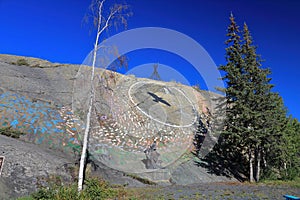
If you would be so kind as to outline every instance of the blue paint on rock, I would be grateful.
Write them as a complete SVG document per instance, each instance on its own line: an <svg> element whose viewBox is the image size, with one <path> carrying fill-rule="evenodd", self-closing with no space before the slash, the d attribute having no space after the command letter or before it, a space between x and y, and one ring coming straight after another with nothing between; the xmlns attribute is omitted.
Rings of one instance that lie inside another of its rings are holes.
<svg viewBox="0 0 300 200"><path fill-rule="evenodd" d="M21 139L41 144L43 143L55 148L65 149L65 144L73 144L68 146L71 148L80 147L79 136L77 132L83 131L84 127L83 122L79 120L75 120L70 108L62 107L64 106L55 107L47 103L39 102L35 102L21 95L8 92L0 94L0 127L5 127L10 126L26 133ZM76 124L77 128L74 126L70 126L70 124Z"/></svg>

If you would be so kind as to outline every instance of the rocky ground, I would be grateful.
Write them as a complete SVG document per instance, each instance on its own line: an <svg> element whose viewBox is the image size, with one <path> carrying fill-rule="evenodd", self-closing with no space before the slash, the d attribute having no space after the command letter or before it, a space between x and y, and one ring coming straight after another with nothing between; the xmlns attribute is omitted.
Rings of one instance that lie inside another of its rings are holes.
<svg viewBox="0 0 300 200"><path fill-rule="evenodd" d="M258 185L253 184L231 183L221 182L223 183L205 183L188 185L182 186L178 185L161 187L141 188L139 192L144 194L143 198L148 199L192 199L196 200L200 199L209 200L207 199L216 200L257 200L266 199L275 200L286 199L282 196L286 194L300 196L300 189L286 186L273 186L260 184Z"/></svg>
<svg viewBox="0 0 300 200"><path fill-rule="evenodd" d="M40 187L48 185L48 182L57 182L70 183L76 181L78 166L74 163L78 162L74 158L60 151L43 147L44 146L29 143L1 135L0 136L0 155L5 157L2 173L0 177L0 200L14 198L21 196L27 195L35 191ZM123 173L106 167L96 162L96 168L89 171L95 176L98 176L107 180L114 184L124 184L136 187L137 186L143 186L144 184L127 176Z"/></svg>
<svg viewBox="0 0 300 200"><path fill-rule="evenodd" d="M21 141L20 140L0 135L0 155L5 157L2 173L0 177L0 199L8 199L17 197L27 195L35 191L42 186L47 186L49 181L69 183L74 182L77 176L78 165L75 164L79 161L76 158L56 149L50 149L44 146ZM164 182L162 181L158 181L158 185L163 187L167 185L185 185L199 183L199 182L206 183L225 181L236 181L233 179L231 180L225 177L217 176L207 173L205 169L194 165L192 161L187 161L180 164L172 169L172 173L167 176L169 179ZM96 162L88 170L91 175L103 178L113 184L126 185L130 187L143 187L148 186L142 182L144 181L139 181L130 175L110 168L100 163ZM161 180L160 172L156 172L156 176ZM141 177L147 178L146 174L140 174ZM172 186L168 190L173 191Z"/></svg>
<svg viewBox="0 0 300 200"><path fill-rule="evenodd" d="M39 147L33 144L22 142L16 139L15 139L0 135L0 155L5 157L2 173L0 179L0 199L4 199L10 197L15 197L28 194L34 191L36 191L39 186L43 186L47 180L53 179L58 176L64 181L70 181L72 177L68 167L74 161L69 157L60 152L56 152L52 150Z"/></svg>

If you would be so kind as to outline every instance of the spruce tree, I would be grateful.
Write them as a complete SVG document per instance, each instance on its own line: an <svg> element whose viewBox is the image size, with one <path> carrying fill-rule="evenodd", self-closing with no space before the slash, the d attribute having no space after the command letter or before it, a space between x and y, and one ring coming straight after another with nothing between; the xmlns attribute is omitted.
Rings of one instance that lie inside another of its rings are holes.
<svg viewBox="0 0 300 200"><path fill-rule="evenodd" d="M223 157L224 161L231 164L230 168L234 168L238 171L244 168L244 166L239 167L242 162L243 153L245 150L244 145L241 141L243 140L242 129L243 125L243 121L242 117L243 113L243 107L241 99L241 93L245 85L243 82L244 61L243 61L241 45L240 32L239 28L235 21L235 20L232 14L230 16L230 24L227 30L227 36L228 38L225 43L227 45L226 52L226 58L227 64L219 67L219 70L225 71L225 75L221 79L225 81L226 87L227 88L219 89L226 93L226 109L225 128L221 135L219 142L221 156Z"/></svg>
<svg viewBox="0 0 300 200"><path fill-rule="evenodd" d="M265 69L261 68L261 58L256 52L256 48L252 43L252 38L247 25L244 23L243 38L244 42L242 48L245 64L245 75L248 82L248 87L251 95L247 98L248 102L246 104L251 111L252 119L248 125L252 131L246 138L249 138L249 150L253 152L255 160L254 159L255 168L255 175L253 175L256 181L259 181L262 163L264 168L268 166L272 166L273 164L267 157L279 151L283 135L287 124L286 113L286 109L284 106L283 101L279 94L272 92L273 85L270 83L271 79L267 77L272 73L269 69Z"/></svg>
<svg viewBox="0 0 300 200"><path fill-rule="evenodd" d="M269 103L272 85L268 83L271 80L267 77L270 73L270 70L261 69L261 60L260 56L256 52L256 48L253 44L252 38L249 30L247 25L244 23L243 34L243 39L242 52L244 63L243 79L245 86L241 92L243 95L241 99L243 102L244 113L242 115L244 122L243 126L244 132L243 136L244 142L247 147L249 170L249 179L252 183L254 179L259 180L260 172L261 156L262 148L263 150L262 144L264 140L264 136L266 133L266 127L262 124L264 124L268 121L265 114L268 110Z"/></svg>
<svg viewBox="0 0 300 200"><path fill-rule="evenodd" d="M226 114L225 129L222 135L223 151L228 155L241 156L246 160L246 164L242 163L244 168L248 168L248 173L250 182L259 181L262 161L266 166L266 157L272 145L276 146L282 135L282 131L285 123L285 111L279 95L270 90L274 87L270 83L271 79L269 78L270 70L261 68L262 59L256 52L256 46L253 45L253 41L249 29L245 23L243 28L242 39L240 39L238 27L231 14L227 35L228 39L226 42L227 46L226 51L226 58L227 64L218 68L224 71L226 76L222 77L226 84L225 88L227 107ZM227 152L230 148L231 154Z"/></svg>

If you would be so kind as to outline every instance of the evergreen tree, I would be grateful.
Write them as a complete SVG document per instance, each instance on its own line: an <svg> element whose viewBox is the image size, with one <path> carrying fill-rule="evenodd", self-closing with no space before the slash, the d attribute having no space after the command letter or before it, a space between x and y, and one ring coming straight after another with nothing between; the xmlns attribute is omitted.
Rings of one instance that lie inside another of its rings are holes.
<svg viewBox="0 0 300 200"><path fill-rule="evenodd" d="M230 20L230 24L227 30L227 36L228 38L225 43L227 45L226 52L226 58L227 64L219 67L219 70L225 71L225 75L221 79L225 81L226 88L220 88L226 95L226 109L225 128L221 135L219 142L221 156L225 162L230 163L235 166L229 166L233 168L238 171L245 167L243 166L239 167L238 162L241 166L243 162L242 160L245 150L245 146L242 141L243 139L243 120L242 116L244 112L241 97L245 85L243 81L244 61L242 56L242 52L240 35L240 31L238 26L235 21L233 16L231 13Z"/></svg>
<svg viewBox="0 0 300 200"><path fill-rule="evenodd" d="M218 68L224 71L225 75L222 79L226 81L226 87L224 90L226 94L227 109L226 114L225 129L222 135L223 149L224 152L231 150L231 154L227 152L226 154L237 156L238 155L246 159L246 163L243 167L248 168L248 173L250 182L259 181L261 172L261 161L265 166L267 161L266 157L270 151L270 147L279 142L284 128L286 113L281 100L278 94L271 92L273 86L270 82L270 70L261 68L261 58L256 52L256 48L253 44L251 35L246 24L244 24L242 38L240 39L238 27L235 22L231 14L230 23L227 35L228 39L226 42L227 46L226 51L226 58L227 64Z"/></svg>
<svg viewBox="0 0 300 200"><path fill-rule="evenodd" d="M287 125L282 138L280 147L280 156L275 157L279 159L279 163L277 159L276 165L277 163L278 165L278 169L280 169L281 174L281 178L286 179L294 179L298 177L300 177L300 124L298 120L294 118L290 117L289 116Z"/></svg>
<svg viewBox="0 0 300 200"><path fill-rule="evenodd" d="M274 86L269 83L271 79L267 78L270 73L269 69L261 69L261 60L260 56L256 52L256 48L253 44L252 38L249 30L247 25L244 23L243 34L243 38L242 53L244 61L243 81L245 85L244 90L245 91L241 91L243 95L241 99L243 107L244 112L242 115L244 123L243 122L244 134L244 142L247 147L249 170L249 179L251 183L255 180L258 181L260 176L260 171L261 157L263 149L263 145L265 137L268 131L267 132L268 127L267 124L269 120L268 117L268 112L273 108L269 107L272 94L271 96L271 88Z"/></svg>
<svg viewBox="0 0 300 200"><path fill-rule="evenodd" d="M284 131L285 131L287 122L286 115L287 112L282 99L279 94L271 91L274 85L270 84L271 79L267 77L272 73L269 69L261 69L261 58L256 52L256 48L252 43L252 37L246 24L244 24L243 36L244 42L242 46L242 49L245 62L245 74L250 90L250 96L247 98L248 102L245 102L251 112L252 117L250 117L251 121L248 124L252 132L245 138L249 138L249 151L252 151L251 155L254 155L254 160L252 164L249 160L249 165L254 164L255 175L252 178L259 182L261 169L261 162L263 162L263 167L274 166L274 163L266 161L272 160L265 157L273 154L272 158L279 151Z"/></svg>

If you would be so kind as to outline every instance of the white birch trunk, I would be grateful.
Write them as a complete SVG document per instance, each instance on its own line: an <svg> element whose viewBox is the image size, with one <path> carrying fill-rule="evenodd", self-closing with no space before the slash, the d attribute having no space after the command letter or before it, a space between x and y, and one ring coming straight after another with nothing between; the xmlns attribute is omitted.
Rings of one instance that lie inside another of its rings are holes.
<svg viewBox="0 0 300 200"><path fill-rule="evenodd" d="M86 156L88 143L88 139L90 127L91 114L93 105L94 93L94 77L95 67L97 55L98 46L99 38L102 32L101 30L100 32L101 25L102 13L102 8L104 1L104 0L100 3L98 13L98 19L97 34L93 53L92 72L90 82L91 86L89 106L88 112L86 118L87 118L86 122L86 126L84 135L83 146L81 155L79 172L78 179L78 192L81 192L83 187L84 172L85 166Z"/></svg>
<svg viewBox="0 0 300 200"><path fill-rule="evenodd" d="M287 175L287 163L285 161L283 164L286 177Z"/></svg>
<svg viewBox="0 0 300 200"><path fill-rule="evenodd" d="M252 152L250 147L249 152L249 180L251 183L254 182L253 169L253 161L254 161L253 157L254 157Z"/></svg>
<svg viewBox="0 0 300 200"><path fill-rule="evenodd" d="M256 182L259 182L260 178L260 169L261 165L260 167L261 161L261 152L259 148L258 149L257 156L257 160L256 165L257 163L256 170Z"/></svg>
<svg viewBox="0 0 300 200"><path fill-rule="evenodd" d="M103 7L105 0L95 0L95 2L93 2L91 6L97 6L97 12L98 13L94 14L97 21L97 32L93 53L92 72L90 82L91 86L90 87L89 105L88 112L86 118L86 126L84 134L83 145L81 155L79 172L78 179L78 192L81 192L83 187L84 176L84 172L86 159L86 155L88 144L89 132L90 128L92 111L93 105L93 101L95 97L94 82L95 67L96 63L97 55L97 51L99 47L99 42L101 34L109 27L111 19L112 21L114 17L114 16L122 11L124 7L121 5L110 8L110 12L106 19L104 18L102 13ZM124 23L124 18L122 18L122 23ZM102 23L102 19L103 21L105 23Z"/></svg>
<svg viewBox="0 0 300 200"><path fill-rule="evenodd" d="M262 157L263 167L267 167L266 154L264 150L262 150L262 156L261 154Z"/></svg>

